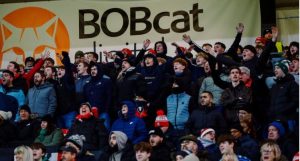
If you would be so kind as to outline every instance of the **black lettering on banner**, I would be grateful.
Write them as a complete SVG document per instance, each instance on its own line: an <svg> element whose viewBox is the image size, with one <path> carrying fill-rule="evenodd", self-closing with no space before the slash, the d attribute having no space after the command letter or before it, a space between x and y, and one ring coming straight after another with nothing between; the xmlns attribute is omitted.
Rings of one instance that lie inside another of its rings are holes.
<svg viewBox="0 0 300 161"><path fill-rule="evenodd" d="M182 33L190 30L189 18L189 14L187 12L183 11L177 11L173 13L173 16L182 15L183 17L184 18L175 20L171 23L171 27L174 32L178 33ZM184 23L184 27L182 28L178 28L177 25L178 23L182 23L182 22Z"/></svg>
<svg viewBox="0 0 300 161"><path fill-rule="evenodd" d="M150 18L151 12L148 8L144 7L134 7L130 9L130 19L131 17L130 26L130 35L140 35L148 33L151 29L152 27L151 22L148 21L149 16ZM145 29L137 31L136 26L137 23L144 23L145 25ZM144 12L145 14L146 15L142 18L138 19L136 18L137 12Z"/></svg>
<svg viewBox="0 0 300 161"><path fill-rule="evenodd" d="M96 10L90 9L82 9L84 10L79 10L79 37L80 39L85 38L89 38L96 37L100 32L100 27L96 22L99 18L99 14ZM94 32L90 33L85 33L85 27L88 26L92 26L94 28ZM88 21L85 20L84 17L87 14L91 14L93 17L93 19Z"/></svg>
<svg viewBox="0 0 300 161"><path fill-rule="evenodd" d="M204 27L201 27L197 24L199 24L199 20L198 13L203 13L203 9L198 9L198 3L194 3L196 4L193 4L193 8L194 9L190 10L190 14L194 15L193 16L193 26L194 30L199 32L204 31Z"/></svg>
<svg viewBox="0 0 300 161"><path fill-rule="evenodd" d="M168 12L162 12L158 14L154 17L153 24L153 28L159 33L163 34L168 33L170 32L170 28L164 29L160 27L159 23L161 18L165 16L170 16L170 13Z"/></svg>
<svg viewBox="0 0 300 161"><path fill-rule="evenodd" d="M109 9L104 12L100 22L101 24L102 31L108 36L115 37L122 35L126 30L128 27L129 21L128 14L127 16L126 12L119 8L113 8ZM122 16L123 24L120 30L116 32L112 32L108 29L107 24L107 22L108 16L112 13L114 12L118 13Z"/></svg>

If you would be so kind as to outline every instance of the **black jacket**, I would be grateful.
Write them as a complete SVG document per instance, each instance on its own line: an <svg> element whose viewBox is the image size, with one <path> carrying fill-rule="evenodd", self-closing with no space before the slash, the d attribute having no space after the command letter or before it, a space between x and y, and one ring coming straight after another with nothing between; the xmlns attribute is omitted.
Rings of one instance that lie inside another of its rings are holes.
<svg viewBox="0 0 300 161"><path fill-rule="evenodd" d="M150 158L151 161L171 161L170 152L170 148L163 142L158 145L153 147L152 148L152 152Z"/></svg>
<svg viewBox="0 0 300 161"><path fill-rule="evenodd" d="M271 98L270 107L268 113L270 121L271 120L279 119L282 120L298 120L298 114L296 110L299 108L299 87L297 83L295 81L293 76L289 74L287 74L284 78L276 80L276 84L273 85L270 92Z"/></svg>
<svg viewBox="0 0 300 161"><path fill-rule="evenodd" d="M98 150L103 148L107 145L108 133L104 125L103 120L98 119L92 116L90 118L86 119L81 119L83 120L76 119L69 131L66 137L67 138L72 135L76 134L83 135L85 136L86 140L84 143L85 148L88 150Z"/></svg>
<svg viewBox="0 0 300 161"><path fill-rule="evenodd" d="M144 79L142 75L136 72L135 68L129 68L126 72L122 73L122 75L118 77L116 84L117 88L117 102L120 102L124 100L132 100L134 99L136 95L144 94L146 92L146 88Z"/></svg>
<svg viewBox="0 0 300 161"><path fill-rule="evenodd" d="M206 128L212 128L217 131L218 136L220 133L224 133L226 129L226 123L222 114L221 111L216 109L214 105L211 107L199 107L192 112L186 124L186 125L188 132L198 136L201 129Z"/></svg>

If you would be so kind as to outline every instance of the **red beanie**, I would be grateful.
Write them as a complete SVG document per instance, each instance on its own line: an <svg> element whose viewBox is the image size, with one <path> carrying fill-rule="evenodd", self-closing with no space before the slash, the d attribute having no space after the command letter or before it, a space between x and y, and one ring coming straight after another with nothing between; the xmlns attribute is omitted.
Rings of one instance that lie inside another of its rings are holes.
<svg viewBox="0 0 300 161"><path fill-rule="evenodd" d="M148 48L148 53L155 55L157 54L155 50L151 48L149 50Z"/></svg>
<svg viewBox="0 0 300 161"><path fill-rule="evenodd" d="M169 122L166 116L167 115L165 115L163 110L159 110L155 113L157 113L157 116L155 120L155 125L153 126L158 127L167 127L169 126Z"/></svg>
<svg viewBox="0 0 300 161"><path fill-rule="evenodd" d="M127 48L123 48L122 51L123 54L127 56L125 57L129 57L133 55L131 50Z"/></svg>

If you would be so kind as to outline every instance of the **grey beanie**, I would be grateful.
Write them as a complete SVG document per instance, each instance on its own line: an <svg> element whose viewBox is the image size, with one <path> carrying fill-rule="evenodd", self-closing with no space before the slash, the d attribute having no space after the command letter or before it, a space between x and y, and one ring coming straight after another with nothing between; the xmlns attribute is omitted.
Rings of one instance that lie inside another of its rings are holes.
<svg viewBox="0 0 300 161"><path fill-rule="evenodd" d="M80 135L76 134L77 135L72 135L64 142L71 142L77 146L78 146L78 148L82 149L83 145L83 143L85 140L86 139L84 135Z"/></svg>

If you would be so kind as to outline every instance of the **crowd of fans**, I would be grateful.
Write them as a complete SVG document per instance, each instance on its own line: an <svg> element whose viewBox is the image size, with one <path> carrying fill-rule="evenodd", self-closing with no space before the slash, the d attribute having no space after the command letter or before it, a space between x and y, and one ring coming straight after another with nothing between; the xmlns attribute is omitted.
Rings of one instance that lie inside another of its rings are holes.
<svg viewBox="0 0 300 161"><path fill-rule="evenodd" d="M12 61L2 73L0 84L0 148L14 148L15 160L34 161L46 161L54 157L47 150L54 147L59 153L56 159L66 161L135 161L244 161L284 161L299 157L299 59L299 42L292 42L287 47L278 45L278 29L274 27L265 30L262 36L256 38L255 45L240 46L244 26L240 23L236 28L237 33L229 49L221 42L217 42L213 45L207 43L200 46L193 41L189 35L183 35L183 39L187 44L187 48L172 43L176 51L174 57L170 57L165 42L161 41L155 42L153 49L149 48L151 41L147 39L143 43L143 47L136 56L127 48L114 52L104 52L105 62L98 62L98 55L93 52L84 53L78 50L75 55L75 62L71 63L69 53L56 54L63 66L57 66L47 50L39 60L28 56L23 65Z"/></svg>

